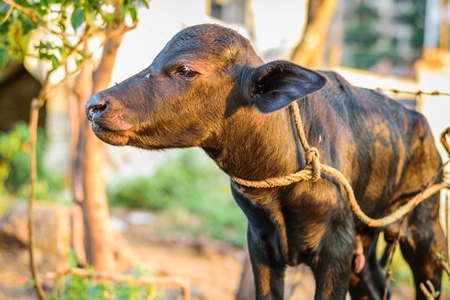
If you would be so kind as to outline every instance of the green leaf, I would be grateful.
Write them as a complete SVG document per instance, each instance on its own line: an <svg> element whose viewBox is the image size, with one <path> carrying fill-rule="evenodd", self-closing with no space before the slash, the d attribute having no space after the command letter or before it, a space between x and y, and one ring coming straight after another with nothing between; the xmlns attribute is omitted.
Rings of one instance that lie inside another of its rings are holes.
<svg viewBox="0 0 450 300"><path fill-rule="evenodd" d="M0 3L0 12L2 15L6 15L6 14L10 7L11 6L5 3Z"/></svg>
<svg viewBox="0 0 450 300"><path fill-rule="evenodd" d="M85 16L85 14L84 9L80 8L81 9L76 9L73 13L71 17L71 23L72 25L75 30L83 23Z"/></svg>
<svg viewBox="0 0 450 300"><path fill-rule="evenodd" d="M46 46L41 39L39 42L39 45L37 46L35 46L35 48L41 50L39 49L44 49Z"/></svg>
<svg viewBox="0 0 450 300"><path fill-rule="evenodd" d="M137 18L137 11L135 7L131 7L129 10L130 15L133 22L133 23L136 22Z"/></svg>
<svg viewBox="0 0 450 300"><path fill-rule="evenodd" d="M50 55L50 58L52 63L52 67L53 71L55 69L59 66L59 59L54 55Z"/></svg>
<svg viewBox="0 0 450 300"><path fill-rule="evenodd" d="M4 68L7 64L9 58L7 49L2 48L1 50L0 48L0 68Z"/></svg>
<svg viewBox="0 0 450 300"><path fill-rule="evenodd" d="M126 4L125 4L121 6L121 14L120 16L121 20L124 20L125 17L127 12L128 12L130 7Z"/></svg>
<svg viewBox="0 0 450 300"><path fill-rule="evenodd" d="M142 0L143 3L146 7L148 10L150 7L150 0Z"/></svg>

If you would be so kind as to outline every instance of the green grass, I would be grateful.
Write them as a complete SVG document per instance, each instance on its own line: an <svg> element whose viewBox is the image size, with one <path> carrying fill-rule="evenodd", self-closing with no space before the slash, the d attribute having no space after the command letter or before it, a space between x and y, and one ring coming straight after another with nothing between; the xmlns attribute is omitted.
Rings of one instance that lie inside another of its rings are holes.
<svg viewBox="0 0 450 300"><path fill-rule="evenodd" d="M245 242L246 220L243 214L235 203L231 195L228 177L203 153L196 149L182 150L180 157L173 161L159 167L154 175L150 177L140 177L108 186L108 198L112 206L124 207L162 212L170 218L173 226L164 230L168 232L177 232L194 235L204 235L231 243L237 246L243 246ZM199 220L193 223L192 220Z"/></svg>

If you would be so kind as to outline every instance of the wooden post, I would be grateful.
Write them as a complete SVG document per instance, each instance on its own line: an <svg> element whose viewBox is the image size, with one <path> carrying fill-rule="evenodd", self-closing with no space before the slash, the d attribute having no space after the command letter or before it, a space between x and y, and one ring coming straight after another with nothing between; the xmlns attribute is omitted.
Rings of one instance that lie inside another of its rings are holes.
<svg viewBox="0 0 450 300"><path fill-rule="evenodd" d="M450 32L449 29L449 17L448 13L449 5L449 1L447 0L441 0L441 12L440 25L439 46L442 49L449 49L450 44L449 37Z"/></svg>

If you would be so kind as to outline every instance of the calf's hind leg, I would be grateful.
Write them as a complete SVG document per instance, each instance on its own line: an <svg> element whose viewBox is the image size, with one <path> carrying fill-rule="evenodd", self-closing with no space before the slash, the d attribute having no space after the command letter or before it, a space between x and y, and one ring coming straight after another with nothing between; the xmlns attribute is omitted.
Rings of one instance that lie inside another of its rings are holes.
<svg viewBox="0 0 450 300"><path fill-rule="evenodd" d="M378 260L376 250L377 247L378 233L373 235L365 235L364 242L365 240L364 254L366 258L366 262L362 270L358 273L352 272L352 273L349 285L349 290L352 300L361 300L365 299L378 300L383 300L385 289L385 274ZM388 298L389 300L389 293Z"/></svg>
<svg viewBox="0 0 450 300"><path fill-rule="evenodd" d="M420 284L423 283L426 287L428 279L433 285L436 291L440 291L441 287L442 267L439 259L436 253L446 252L446 246L444 234L439 223L438 212L439 194L435 194L429 199L418 205L408 217L408 224L406 232L400 239L400 244L402 253L405 259L408 263L413 273L415 284L417 300L428 299L420 289Z"/></svg>

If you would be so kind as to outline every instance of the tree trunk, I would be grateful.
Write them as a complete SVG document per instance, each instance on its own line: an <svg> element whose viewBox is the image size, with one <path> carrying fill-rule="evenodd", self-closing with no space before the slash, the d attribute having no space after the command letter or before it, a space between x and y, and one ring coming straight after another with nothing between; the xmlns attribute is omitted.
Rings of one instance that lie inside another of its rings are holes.
<svg viewBox="0 0 450 300"><path fill-rule="evenodd" d="M72 132L77 138L75 140L74 155L72 159L72 169L73 193L76 204L80 205L83 217L84 235L84 253L77 254L80 264L85 260L87 264L92 265L99 271L115 271L115 254L117 247L114 242L106 193L105 183L102 176L103 157L103 144L94 134L86 117L84 106L89 98L95 93L108 87L111 80L112 69L116 58L116 54L126 30L124 29L107 36L107 40L104 46L102 59L95 72L90 61L85 61L81 72L78 76L74 91L77 99L71 108L77 111L71 125L75 128ZM85 49L85 53L90 53L89 49Z"/></svg>
<svg viewBox="0 0 450 300"><path fill-rule="evenodd" d="M81 143L85 143L84 155L82 155L83 161L83 180L85 204L84 212L86 213L88 229L90 229L90 240L92 255L92 263L96 270L107 271L114 271L115 267L115 249L113 233L111 226L109 210L106 194L105 183L102 176L103 157L103 143L94 134L86 118L84 110L79 112L83 116L82 120L81 136L85 137L77 142ZM93 75L93 85L91 90L92 94L108 87L111 78L112 70L116 58L116 54L126 30L122 30L109 38L104 47L102 60ZM89 97L86 97L82 103L85 104Z"/></svg>
<svg viewBox="0 0 450 300"><path fill-rule="evenodd" d="M75 231L75 226L74 229L74 248L76 252L78 263L85 268L88 265L95 265L92 246L91 235L91 228L88 216L87 205L85 193L84 176L85 172L84 163L86 155L86 146L87 140L85 137L85 132L88 125L84 107L87 100L92 94L92 79L93 68L91 62L84 62L80 73L77 77L76 83L74 87L75 101L71 108L75 111L72 121L72 134L74 138L74 145L71 165L72 175L72 191L75 202L80 207L74 209L79 213L81 210L82 223L80 222L82 227ZM83 229L84 233L78 232L79 229ZM79 252L83 247L84 253Z"/></svg>
<svg viewBox="0 0 450 300"><path fill-rule="evenodd" d="M292 61L298 64L309 68L316 69L322 68L325 54L326 44L329 27L332 21L338 4L338 0L324 0L318 8L313 20L307 27L304 36L295 50L292 56Z"/></svg>
<svg viewBox="0 0 450 300"><path fill-rule="evenodd" d="M96 270L105 271L114 271L115 267L114 250L109 211L106 194L105 183L101 175L102 171L102 154L103 146L101 141L94 135L89 126L85 126L81 129L85 131L86 146L83 167L83 179L86 209L84 211L87 215L88 225L90 229L90 238L93 264ZM83 123L87 125L87 121Z"/></svg>

